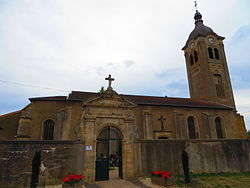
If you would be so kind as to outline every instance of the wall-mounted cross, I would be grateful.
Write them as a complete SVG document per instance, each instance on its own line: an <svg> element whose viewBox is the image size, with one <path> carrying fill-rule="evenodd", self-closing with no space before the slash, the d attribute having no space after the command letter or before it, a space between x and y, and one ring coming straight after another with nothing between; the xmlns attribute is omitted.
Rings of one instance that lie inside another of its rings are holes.
<svg viewBox="0 0 250 188"><path fill-rule="evenodd" d="M116 80L113 78L112 79L110 73L109 76L106 78L104 79L106 80L110 81L109 82L108 88L111 88L111 85L112 81Z"/></svg>
<svg viewBox="0 0 250 188"><path fill-rule="evenodd" d="M161 121L161 130L164 130L164 128L163 124L166 119L161 115L159 119L157 119Z"/></svg>

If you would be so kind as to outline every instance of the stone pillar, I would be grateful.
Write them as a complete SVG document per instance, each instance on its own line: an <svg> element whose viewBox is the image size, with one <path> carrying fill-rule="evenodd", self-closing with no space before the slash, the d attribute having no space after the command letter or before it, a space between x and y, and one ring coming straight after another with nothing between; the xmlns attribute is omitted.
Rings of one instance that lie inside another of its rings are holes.
<svg viewBox="0 0 250 188"><path fill-rule="evenodd" d="M244 117L243 116L239 114L235 114L236 120L236 124L239 130L239 135L236 135L240 138L246 138L248 137L246 128L245 127ZM225 130L225 127L223 125L223 130ZM225 131L223 132L225 135Z"/></svg>
<svg viewBox="0 0 250 188"><path fill-rule="evenodd" d="M69 134L71 130L70 131L71 113L71 107L68 107L57 113L57 117L56 128L56 139L61 140L68 140L72 138L69 138Z"/></svg>
<svg viewBox="0 0 250 188"><path fill-rule="evenodd" d="M89 146L92 147L92 150L90 150L86 151L85 147L84 150L85 150L84 163L84 168L83 173L87 182L94 182L95 180L95 168L96 150L96 146L95 123L95 119L93 118L87 117L89 118L85 118L84 123L83 121L84 125L83 130L84 128L83 134L84 134L83 136L85 144L85 146L83 147Z"/></svg>
<svg viewBox="0 0 250 188"><path fill-rule="evenodd" d="M176 131L176 138L179 139L186 139L187 137L187 127L184 125L186 125L184 117L184 114L180 112L175 111L174 114L174 120Z"/></svg>
<svg viewBox="0 0 250 188"><path fill-rule="evenodd" d="M31 119L30 117L22 116L21 116L19 120L18 131L17 130L17 135L15 136L17 140L30 140L31 136Z"/></svg>
<svg viewBox="0 0 250 188"><path fill-rule="evenodd" d="M144 139L153 139L152 123L152 117L151 119L152 114L147 110L143 110L143 129Z"/></svg>
<svg viewBox="0 0 250 188"><path fill-rule="evenodd" d="M214 133L213 126L213 122L212 124L213 116L207 113L202 113L202 128L203 128L201 133L199 134L201 134L201 138L204 138L209 139L214 137L213 131Z"/></svg>
<svg viewBox="0 0 250 188"><path fill-rule="evenodd" d="M123 159L123 164L124 178L131 178L135 177L135 165L136 165L134 157L135 147L134 143L137 135L136 134L134 131L135 131L135 118L131 116L126 121L127 133L127 137L126 142L123 143L123 155L122 153Z"/></svg>

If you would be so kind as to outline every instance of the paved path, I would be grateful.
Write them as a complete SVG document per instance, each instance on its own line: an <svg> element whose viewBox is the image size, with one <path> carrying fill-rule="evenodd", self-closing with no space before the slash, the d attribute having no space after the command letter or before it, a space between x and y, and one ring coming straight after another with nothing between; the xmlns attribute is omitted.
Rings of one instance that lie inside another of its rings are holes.
<svg viewBox="0 0 250 188"><path fill-rule="evenodd" d="M102 188L140 188L140 186L138 186L129 181L124 180L120 179L112 179L108 181L99 181L94 183L98 185Z"/></svg>
<svg viewBox="0 0 250 188"><path fill-rule="evenodd" d="M126 180L115 178L117 179L111 179L108 181L98 181L92 184L89 184L84 187L85 188L165 188L160 186L154 185L152 184L150 180L150 182L144 181L144 183L138 180Z"/></svg>
<svg viewBox="0 0 250 188"><path fill-rule="evenodd" d="M118 170L112 170L114 171L110 171L109 177L111 178L107 181L96 181L95 183L86 185L86 188L152 188L151 186L147 186L142 183L141 182L137 180L133 180L129 181L122 179L118 178Z"/></svg>

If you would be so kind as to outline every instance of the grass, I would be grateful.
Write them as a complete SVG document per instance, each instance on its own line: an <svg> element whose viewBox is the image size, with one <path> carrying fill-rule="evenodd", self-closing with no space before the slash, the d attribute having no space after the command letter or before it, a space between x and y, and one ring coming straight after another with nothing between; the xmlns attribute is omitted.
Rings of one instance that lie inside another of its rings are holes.
<svg viewBox="0 0 250 188"><path fill-rule="evenodd" d="M117 167L109 167L109 170L117 170L119 168Z"/></svg>
<svg viewBox="0 0 250 188"><path fill-rule="evenodd" d="M187 184L184 183L184 176L174 176L169 180L170 184L169 188L173 187L184 188L250 188L250 172L246 172L242 173L226 173L206 174L191 174L191 183Z"/></svg>

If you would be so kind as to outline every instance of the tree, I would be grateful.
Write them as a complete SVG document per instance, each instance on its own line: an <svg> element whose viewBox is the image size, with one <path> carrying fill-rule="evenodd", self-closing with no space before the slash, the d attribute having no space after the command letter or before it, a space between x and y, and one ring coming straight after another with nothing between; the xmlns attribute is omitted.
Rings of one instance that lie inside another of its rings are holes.
<svg viewBox="0 0 250 188"><path fill-rule="evenodd" d="M103 86L102 86L100 90L99 91L100 94L104 94L106 91Z"/></svg>
<svg viewBox="0 0 250 188"><path fill-rule="evenodd" d="M41 162L41 150L37 151L35 151L35 152L32 163L32 172L30 186L32 188L36 188L38 183L39 178L39 174Z"/></svg>
<svg viewBox="0 0 250 188"><path fill-rule="evenodd" d="M182 162L185 178L185 183L190 183L190 179L189 168L188 153L185 151L183 151L182 154Z"/></svg>

